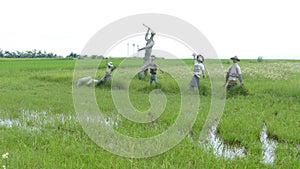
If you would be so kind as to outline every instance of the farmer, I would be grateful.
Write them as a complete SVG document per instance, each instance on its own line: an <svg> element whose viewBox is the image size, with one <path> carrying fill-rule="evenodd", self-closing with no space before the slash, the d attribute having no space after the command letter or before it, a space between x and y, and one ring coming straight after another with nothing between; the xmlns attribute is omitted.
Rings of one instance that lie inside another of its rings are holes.
<svg viewBox="0 0 300 169"><path fill-rule="evenodd" d="M103 82L110 81L111 79L111 75L112 73L116 68L113 64L112 62L108 62L108 58L106 56L106 71L105 76L96 82L97 87L98 86L102 84Z"/></svg>
<svg viewBox="0 0 300 169"><path fill-rule="evenodd" d="M226 78L224 85L225 87L226 85L227 84L226 91L226 92L232 88L233 87L237 85L237 79L239 79L241 87L242 85L243 87L242 73L240 68L238 64L238 62L241 60L236 56L233 57L229 59L233 60L233 64L229 67L227 71ZM229 80L229 82L227 81ZM228 82L228 85L227 83Z"/></svg>
<svg viewBox="0 0 300 169"><path fill-rule="evenodd" d="M157 73L157 69L158 69L163 73L165 72L160 68L158 64L155 63L155 55L151 55L151 58L150 63L149 63L146 65L141 68L143 69L140 69L139 73L140 73L149 68L150 70L151 77L150 78L150 88L154 80L156 87L158 83L156 75Z"/></svg>
<svg viewBox="0 0 300 169"><path fill-rule="evenodd" d="M156 33L152 31L151 30L151 35L149 39L148 36L151 29L149 27L145 36L146 44L146 46L145 47L138 49L138 52L142 50L145 50L145 55L143 59L144 59L144 63L143 68L146 64L147 66L150 62L150 58L152 50L152 48L154 45L155 44L153 38L154 37ZM143 78L142 77L142 73L141 71L138 75L139 79ZM145 69L144 71L144 75L147 75L148 69Z"/></svg>
<svg viewBox="0 0 300 169"><path fill-rule="evenodd" d="M199 54L200 55L196 55L195 53L193 53L194 63L194 71L192 79L190 83L190 87L193 88L198 88L200 85L200 77L202 73L203 78L205 78L205 71L204 71L205 69L203 64L204 60L204 57L203 56Z"/></svg>

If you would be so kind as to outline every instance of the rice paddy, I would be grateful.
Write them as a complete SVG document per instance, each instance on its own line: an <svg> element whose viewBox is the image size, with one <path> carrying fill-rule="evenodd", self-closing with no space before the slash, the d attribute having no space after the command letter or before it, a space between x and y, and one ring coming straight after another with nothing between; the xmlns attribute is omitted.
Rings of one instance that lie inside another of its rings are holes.
<svg viewBox="0 0 300 169"><path fill-rule="evenodd" d="M8 168L300 168L300 119L299 115L300 107L300 61L276 60L264 60L260 62L253 60L242 60L239 64L242 70L245 85L242 89L236 88L225 101L224 111L217 125L211 125L206 136L201 138L199 137L208 116L212 97L210 82L211 74L207 73L207 78L201 79L199 91L199 106L195 122L192 127L177 132L181 134L188 133L181 141L169 150L155 156L144 158L124 157L111 153L94 142L86 132L75 109L72 94L72 84L77 83L73 76L76 60L68 59L0 59L0 129L1 138L0 142L1 166ZM124 77L121 81L116 80L113 85L107 83L99 87L92 87L80 86L80 90L94 93L97 105L102 114L103 119L91 118L87 119L91 123L96 123L100 126L109 127L121 134L132 137L141 138L147 138L162 134L175 122L179 116L182 94L178 91L181 86L176 80L177 76L190 81L192 75L188 72L177 71L176 77L171 72L180 69L180 65L176 65L174 60L158 59L160 65L167 73L157 73L159 85L150 89L148 76L139 81L136 75L129 73L142 63L141 59L135 58L128 61L124 70L121 65L119 69L124 71L114 72L113 77ZM116 106L113 96L123 91L128 87L129 101L138 112L147 112L151 106L151 96L160 96L165 99L163 112L159 114L147 114L151 122L143 123L137 123L124 117ZM91 58L91 62L100 63L95 74L91 74L88 76L103 76L105 71L105 63ZM122 63L123 58L111 58L112 62L117 66ZM232 63L222 59L223 71ZM192 60L182 60L188 65L192 68ZM131 80L130 84L124 85L123 80ZM189 95L197 91L187 91Z"/></svg>

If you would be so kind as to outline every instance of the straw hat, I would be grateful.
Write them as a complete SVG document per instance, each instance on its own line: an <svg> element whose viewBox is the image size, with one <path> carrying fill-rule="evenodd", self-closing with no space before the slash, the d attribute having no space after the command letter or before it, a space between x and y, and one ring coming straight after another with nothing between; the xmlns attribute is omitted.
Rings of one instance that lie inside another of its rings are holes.
<svg viewBox="0 0 300 169"><path fill-rule="evenodd" d="M198 56L197 54L197 58L200 62L204 62L204 58L200 53Z"/></svg>
<svg viewBox="0 0 300 169"><path fill-rule="evenodd" d="M113 67L113 63L111 62L109 62L108 65L109 67Z"/></svg>
<svg viewBox="0 0 300 169"><path fill-rule="evenodd" d="M240 61L241 60L237 58L239 57L235 56L229 59L234 60Z"/></svg>

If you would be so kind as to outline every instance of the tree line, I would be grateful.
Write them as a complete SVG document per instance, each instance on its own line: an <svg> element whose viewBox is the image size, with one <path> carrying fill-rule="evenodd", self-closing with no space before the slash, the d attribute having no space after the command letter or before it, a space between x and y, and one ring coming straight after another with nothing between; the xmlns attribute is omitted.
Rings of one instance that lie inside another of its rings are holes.
<svg viewBox="0 0 300 169"><path fill-rule="evenodd" d="M72 52L68 55L64 57L53 53L52 52L48 53L49 52L33 49L35 50L28 51L22 52L24 51L3 51L1 48L0 51L0 58L77 58L80 56L77 54Z"/></svg>

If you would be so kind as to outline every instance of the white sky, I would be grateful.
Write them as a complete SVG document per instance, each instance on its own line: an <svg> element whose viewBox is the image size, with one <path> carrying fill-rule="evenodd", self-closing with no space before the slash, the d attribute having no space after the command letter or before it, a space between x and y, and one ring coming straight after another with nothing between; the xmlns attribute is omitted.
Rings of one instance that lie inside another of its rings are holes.
<svg viewBox="0 0 300 169"><path fill-rule="evenodd" d="M0 12L0 49L12 51L18 50L23 51L36 49L59 54L64 56L72 52L80 53L87 42L95 33L105 26L117 20L130 15L145 13L161 13L175 16L188 22L195 26L205 35L221 58L228 58L236 55L242 58L256 58L259 56L264 56L264 58L295 58L300 59L300 49L299 45L300 33L300 24L299 20L300 12L297 0L253 0L249 1L235 0L205 0L207 1L193 0L178 1L172 0L153 0L149 1L137 0L84 0L80 1L72 0L2 0L0 3L1 7ZM131 43L138 43L141 48L145 45L144 38L140 37L142 41L138 42L134 38ZM122 51L123 55L127 57L127 46L124 42ZM163 40L159 43L159 38L155 40L156 44L153 49L162 44ZM192 54L188 50L186 54L179 54L189 56Z"/></svg>

